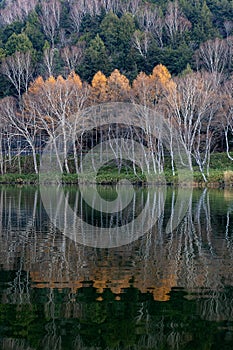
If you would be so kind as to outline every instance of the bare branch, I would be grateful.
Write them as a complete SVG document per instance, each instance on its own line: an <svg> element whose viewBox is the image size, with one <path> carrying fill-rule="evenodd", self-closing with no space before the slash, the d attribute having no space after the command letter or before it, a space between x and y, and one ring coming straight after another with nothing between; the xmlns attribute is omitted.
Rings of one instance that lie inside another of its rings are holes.
<svg viewBox="0 0 233 350"><path fill-rule="evenodd" d="M46 0L41 3L41 13L40 20L45 34L50 41L52 45L53 48L54 46L54 42L57 31L59 29L60 25L61 8L61 4L60 1L56 0L52 0L46 1Z"/></svg>
<svg viewBox="0 0 233 350"><path fill-rule="evenodd" d="M17 52L10 56L6 57L3 61L1 68L2 73L7 76L7 77L13 85L17 91L19 97L20 97L23 90L28 90L29 83L32 77L33 70L32 66L31 57L31 53L29 52Z"/></svg>

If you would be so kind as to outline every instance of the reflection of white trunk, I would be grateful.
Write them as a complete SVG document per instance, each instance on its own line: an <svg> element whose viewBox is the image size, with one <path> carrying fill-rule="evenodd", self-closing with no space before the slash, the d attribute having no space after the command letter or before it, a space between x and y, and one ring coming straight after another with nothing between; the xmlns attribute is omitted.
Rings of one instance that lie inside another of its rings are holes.
<svg viewBox="0 0 233 350"><path fill-rule="evenodd" d="M48 327L51 337L46 337L44 341L59 348L59 337L57 331L55 307L55 293L52 287L64 288L64 282L67 288L78 286L78 282L83 280L108 281L109 285L121 285L122 279L126 283L132 276L136 276L132 284L144 292L161 290L168 294L172 287L182 287L189 292L186 298L195 298L195 293L204 294L203 298L199 298L196 303L198 314L206 320L233 319L233 309L228 295L223 292L224 283L231 283L232 240L231 235L231 209L228 198L225 202L222 196L222 203L230 206L222 216L222 222L217 240L212 228L211 204L215 206L216 192L206 189L202 191L197 190L190 199L190 206L185 217L177 228L167 234L165 228L169 215L174 216L175 212L176 189L167 189L170 196L165 209L154 227L145 235L136 241L121 248L105 250L91 248L76 244L65 236L61 237L57 230L45 220L45 216L41 216L42 212L37 191L30 191L17 188L15 194L12 189L4 188L0 192L0 217L2 225L1 248L1 263L4 269L12 270L17 260L17 277L2 293L3 302L30 303L29 287L30 279L36 278L34 287L43 282L48 289L48 301L45 312L50 321ZM91 223L99 221L101 225L105 223L111 227L116 224L122 224L138 215L146 200L147 193L150 199L150 207L149 218L163 203L161 197L165 195L158 188L154 190L144 188L134 192L131 205L123 211L123 196L120 202L118 214L112 213L106 217L102 207L100 214L87 209L85 217ZM83 214L87 207L80 197L80 193L73 188L66 188L65 221L68 225L68 202L74 205L74 211ZM81 311L73 301L73 291L68 295L63 310L65 314L80 317ZM149 328L152 317L139 302L138 322L145 322ZM176 335L176 327L172 322L169 326L169 341L181 340L182 334ZM156 341L162 337L163 319L157 321ZM133 235L138 226L134 226L125 231L125 235ZM55 209L54 203L51 202L56 220L61 220L58 213ZM83 224L80 229L84 237L87 233ZM24 223L25 217L31 217L25 229ZM112 194L101 186L99 191L106 191L107 195ZM92 234L95 235L96 226L92 226ZM153 339L148 336L146 340L153 343ZM146 219L140 223L143 229ZM20 248L21 259L15 260L19 255ZM217 192L219 198L223 192ZM93 197L93 206L97 198ZM58 201L58 207L63 205ZM78 228L75 224L72 229ZM123 195L128 196L127 192Z"/></svg>
<svg viewBox="0 0 233 350"><path fill-rule="evenodd" d="M4 174L4 158L2 146L3 140L3 134L1 129L0 131L0 174Z"/></svg>

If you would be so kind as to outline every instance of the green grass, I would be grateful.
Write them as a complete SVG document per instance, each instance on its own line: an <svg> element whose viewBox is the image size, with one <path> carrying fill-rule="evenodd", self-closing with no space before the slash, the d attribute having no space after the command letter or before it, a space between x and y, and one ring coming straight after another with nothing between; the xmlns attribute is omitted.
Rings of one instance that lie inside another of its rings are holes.
<svg viewBox="0 0 233 350"><path fill-rule="evenodd" d="M37 184L39 183L39 179L38 175L34 174L20 174L12 173L14 174L9 173L9 174L0 175L0 183L3 184Z"/></svg>
<svg viewBox="0 0 233 350"><path fill-rule="evenodd" d="M215 170L233 170L233 161L230 160L225 152L221 153L214 153L211 155L210 164L210 169ZM230 154L233 158L233 152L230 152Z"/></svg>
<svg viewBox="0 0 233 350"><path fill-rule="evenodd" d="M132 183L137 184L143 184L147 182L145 175L137 167L137 174L135 175L130 164L123 164L120 173L114 163L105 166L99 171L95 180L99 184L115 184L122 180L128 180ZM210 169L210 173L208 177L208 184L214 184L220 186L224 185L224 171L233 171L233 161L230 160L225 153L215 153L211 155ZM0 175L0 184L38 184L43 181L38 175L31 173L27 174L7 173L9 174ZM93 182L94 174L88 174L88 177L83 178L75 174L63 174L60 181L64 184L76 184L79 182L89 183ZM163 178L165 177L166 183L174 185L178 184L178 175L173 176L167 159L165 167L164 177L160 176L155 180L159 183L163 183ZM193 179L194 183L203 186L204 183L203 178L197 167L194 167ZM47 178L45 174L45 182L49 183L56 182L56 177L50 174ZM233 185L233 181L230 180L226 185Z"/></svg>

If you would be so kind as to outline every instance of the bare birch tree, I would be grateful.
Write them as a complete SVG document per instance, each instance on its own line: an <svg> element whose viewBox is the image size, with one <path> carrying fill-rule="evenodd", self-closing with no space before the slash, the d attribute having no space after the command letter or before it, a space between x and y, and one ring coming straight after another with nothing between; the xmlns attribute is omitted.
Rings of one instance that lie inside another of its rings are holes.
<svg viewBox="0 0 233 350"><path fill-rule="evenodd" d="M40 20L45 34L50 41L53 49L54 46L54 41L57 34L57 32L60 26L61 8L61 4L59 0L43 0L41 3L41 13Z"/></svg>
<svg viewBox="0 0 233 350"><path fill-rule="evenodd" d="M151 40L151 34L148 32L141 32L137 30L137 31L134 32L132 39L132 43L133 47L137 50L142 57L145 58L147 57L149 47Z"/></svg>
<svg viewBox="0 0 233 350"><path fill-rule="evenodd" d="M186 152L188 159L188 165L190 170L193 170L192 157L196 161L204 180L207 181L204 169L208 164L209 156L211 149L211 138L213 135L211 129L214 118L217 111L216 87L213 76L199 73L192 73L185 77L176 80L176 88L172 89L168 95L165 98L168 108L168 114L172 127L175 128L179 136L179 140L182 144Z"/></svg>
<svg viewBox="0 0 233 350"><path fill-rule="evenodd" d="M138 9L141 3L141 0L135 0L123 1L121 0L119 4L119 8L122 13L131 13L134 17L138 11Z"/></svg>
<svg viewBox="0 0 233 350"><path fill-rule="evenodd" d="M185 17L180 8L177 0L175 2L171 2L168 4L167 11L165 17L165 28L167 35L170 39L172 43L174 43L177 37L177 35L182 35L183 33L191 28L191 22Z"/></svg>
<svg viewBox="0 0 233 350"><path fill-rule="evenodd" d="M32 78L33 72L31 53L29 51L27 52L17 52L15 53L11 56L4 58L1 66L1 70L4 75L6 75L9 80L15 88L18 94L18 97L21 97L22 92L28 90L29 83Z"/></svg>
<svg viewBox="0 0 233 350"><path fill-rule="evenodd" d="M53 75L54 74L55 64L55 58L56 52L58 52L59 51L55 48L46 47L44 50L44 54L43 59L44 65L47 71L47 72L46 76L49 77Z"/></svg>
<svg viewBox="0 0 233 350"><path fill-rule="evenodd" d="M196 64L198 69L203 67L205 70L211 73L216 75L216 82L220 81L221 74L222 74L226 66L227 62L229 58L228 54L229 50L229 47L227 43L227 40L223 39L215 38L216 39L206 41L205 43L201 44L199 49L196 54Z"/></svg>
<svg viewBox="0 0 233 350"><path fill-rule="evenodd" d="M1 100L0 109L2 117L5 122L12 131L14 137L20 137L21 141L25 140L29 146L33 157L34 169L35 173L38 174L38 168L36 156L36 139L38 132L38 126L36 118L34 113L26 114L25 111L17 106L16 101L13 97L7 97Z"/></svg>
<svg viewBox="0 0 233 350"><path fill-rule="evenodd" d="M0 22L5 25L10 24L18 20L19 21L23 21L28 16L30 12L34 10L38 2L38 0L33 0L29 1L25 0L11 0L6 3L6 6L2 9L0 9Z"/></svg>
<svg viewBox="0 0 233 350"><path fill-rule="evenodd" d="M136 17L139 23L140 29L146 33L151 33L153 38L155 39L159 47L163 47L163 37L164 19L163 19L161 11L157 8L151 8L148 4L144 4L146 5L140 7L140 8L136 14Z"/></svg>
<svg viewBox="0 0 233 350"><path fill-rule="evenodd" d="M233 135L233 80L231 79L225 83L224 88L221 95L222 113L222 120L221 118L222 123L222 127L224 131L225 140L226 144L226 152L229 159L233 161L233 158L230 153L229 136Z"/></svg>
<svg viewBox="0 0 233 350"><path fill-rule="evenodd" d="M81 64L84 56L84 51L85 47L86 46L81 43L76 46L71 46L69 47L67 46L61 49L61 56L64 61L66 65L67 74L68 73L72 72L70 71L75 71L76 67Z"/></svg>
<svg viewBox="0 0 233 350"><path fill-rule="evenodd" d="M75 1L71 1L70 16L74 30L78 33L79 33L81 24L83 19L85 15L90 15L91 17L95 15L99 15L101 12L101 8L103 8L106 10L108 6L111 1L106 1L106 2L102 0L101 1L95 0L87 0L89 1L83 0L77 1L73 0Z"/></svg>
<svg viewBox="0 0 233 350"><path fill-rule="evenodd" d="M40 127L46 132L50 139L56 154L57 161L61 172L63 171L62 157L59 153L61 149L64 156L64 164L66 172L70 172L68 161L68 152L71 146L75 159L75 165L77 165L77 142L77 129L80 125L81 121L81 110L83 109L88 97L89 91L89 87L81 82L80 77L73 72L71 72L67 79L63 79L60 75L57 79L50 77L45 81L40 77L32 84L26 97L27 109L36 115ZM57 139L61 140L61 144L57 144Z"/></svg>

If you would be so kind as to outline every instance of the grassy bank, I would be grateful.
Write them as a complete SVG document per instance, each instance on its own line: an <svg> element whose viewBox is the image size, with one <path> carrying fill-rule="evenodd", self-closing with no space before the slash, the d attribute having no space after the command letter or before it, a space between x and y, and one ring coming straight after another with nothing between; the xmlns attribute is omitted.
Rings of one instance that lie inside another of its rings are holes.
<svg viewBox="0 0 233 350"><path fill-rule="evenodd" d="M50 178L46 178L45 181L41 180L38 175L34 174L5 174L0 176L0 184L37 185L43 182L49 184L59 183L66 184L93 183L92 177L83 179L76 174L65 174L58 180L55 179L55 177ZM208 179L207 183L204 182L202 176L198 171L194 171L193 178L193 186L204 186L206 185L221 186L227 185L228 186L233 186L233 170L225 172L224 170L211 170ZM102 173L96 177L96 182L100 184L115 184L122 180L127 180L134 184L144 184L147 182L145 176L141 175L136 175L132 173L128 172L128 173L123 172L119 173L113 170L110 172L100 172ZM171 172L165 169L164 176L158 176L156 182L158 184L162 184L166 183L170 185L177 185L179 181L177 175L173 176Z"/></svg>
<svg viewBox="0 0 233 350"><path fill-rule="evenodd" d="M210 170L207 183L205 183L202 176L197 167L194 167L193 180L193 185L202 187L205 186L221 187L226 186L233 186L233 162L229 160L229 159L225 153L215 153L211 155ZM115 184L119 181L126 179L135 184L142 184L146 183L146 177L137 169L137 175L134 174L132 169L127 165L123 166L120 172L118 170L116 166L111 165L104 166L97 175L96 182L100 184ZM30 173L28 174L20 174L16 173L12 174L8 174L0 175L0 184L31 184L38 185L41 181L38 175ZM88 178L82 178L75 174L64 174L61 179L57 180L50 173L50 177L45 178L45 183L55 183L60 181L64 184L76 184L79 182L91 183L93 178L90 173ZM178 184L178 175L173 176L169 166L165 166L164 176L158 176L157 182L161 184L164 183L164 177L167 184L175 185Z"/></svg>

